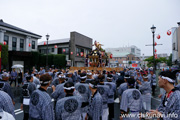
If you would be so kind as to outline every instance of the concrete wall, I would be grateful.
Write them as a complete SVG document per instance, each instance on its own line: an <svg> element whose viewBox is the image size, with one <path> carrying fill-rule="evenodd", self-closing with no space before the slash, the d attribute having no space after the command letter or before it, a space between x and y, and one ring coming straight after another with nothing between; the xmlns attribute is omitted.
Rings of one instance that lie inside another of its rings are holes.
<svg viewBox="0 0 180 120"><path fill-rule="evenodd" d="M177 30L177 39L178 43L177 41L178 47L178 59L180 63L180 27L178 27Z"/></svg>
<svg viewBox="0 0 180 120"><path fill-rule="evenodd" d="M83 65L84 63L85 65L85 58L80 56L81 55L77 56L76 51L77 47L83 48L84 49L88 49L92 50L92 41L93 43L92 39L79 33L75 32L71 32L70 35L70 52L72 52L75 54L71 55L70 54L70 58L73 62L73 65L79 67Z"/></svg>

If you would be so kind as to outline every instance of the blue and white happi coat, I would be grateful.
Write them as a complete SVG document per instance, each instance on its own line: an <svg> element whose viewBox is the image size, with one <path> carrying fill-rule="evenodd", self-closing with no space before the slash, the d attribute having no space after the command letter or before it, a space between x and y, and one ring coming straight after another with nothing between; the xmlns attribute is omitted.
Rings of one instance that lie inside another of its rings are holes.
<svg viewBox="0 0 180 120"><path fill-rule="evenodd" d="M51 102L51 98L45 90L41 88L40 88L36 90L32 93L30 100L29 111L29 117L33 119L48 120L54 120L55 118L54 119L53 103Z"/></svg>
<svg viewBox="0 0 180 120"><path fill-rule="evenodd" d="M82 104L81 97L77 96L67 96L57 101L56 108L56 120L81 120L81 112L82 114L81 108Z"/></svg>

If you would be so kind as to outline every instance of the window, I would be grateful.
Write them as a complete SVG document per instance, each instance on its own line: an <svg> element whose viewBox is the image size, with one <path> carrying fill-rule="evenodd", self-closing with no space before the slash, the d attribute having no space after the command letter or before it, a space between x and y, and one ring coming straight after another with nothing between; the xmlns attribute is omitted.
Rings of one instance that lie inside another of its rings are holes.
<svg viewBox="0 0 180 120"><path fill-rule="evenodd" d="M32 41L32 49L35 49L35 41Z"/></svg>
<svg viewBox="0 0 180 120"><path fill-rule="evenodd" d="M16 37L12 37L12 50L15 51L16 51L16 47L17 39Z"/></svg>
<svg viewBox="0 0 180 120"><path fill-rule="evenodd" d="M24 39L20 39L20 51L23 51L24 49Z"/></svg>
<svg viewBox="0 0 180 120"><path fill-rule="evenodd" d="M5 35L4 35L4 40L8 46L9 36Z"/></svg>
<svg viewBox="0 0 180 120"><path fill-rule="evenodd" d="M54 52L54 48L53 49L52 47L51 52Z"/></svg>
<svg viewBox="0 0 180 120"><path fill-rule="evenodd" d="M80 48L77 47L76 50L76 54L79 54L79 57L82 51L84 55L84 49Z"/></svg>
<svg viewBox="0 0 180 120"><path fill-rule="evenodd" d="M131 48L131 53L135 53L135 48Z"/></svg>
<svg viewBox="0 0 180 120"><path fill-rule="evenodd" d="M175 43L173 43L173 50L177 50L175 48Z"/></svg>

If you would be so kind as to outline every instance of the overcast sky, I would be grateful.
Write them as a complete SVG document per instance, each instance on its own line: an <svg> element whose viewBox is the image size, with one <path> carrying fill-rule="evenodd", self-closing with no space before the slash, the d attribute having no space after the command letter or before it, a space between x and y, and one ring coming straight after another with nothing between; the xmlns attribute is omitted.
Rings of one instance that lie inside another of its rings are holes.
<svg viewBox="0 0 180 120"><path fill-rule="evenodd" d="M103 48L111 48L127 46L134 45L141 49L141 54L152 55L152 47L146 47L145 44L152 44L152 34L150 28L153 23L156 27L156 33L161 35L161 40L154 40L159 44L164 44L161 46L156 46L157 53L166 53L170 54L172 50L172 36L167 36L166 32L173 27L178 27L177 22L180 22L180 0L0 0L0 19L3 19L5 22L30 31L38 34L43 36L41 40L45 40L45 35L48 33L50 36L50 40L57 39L66 38L70 38L70 31L76 31L89 37L103 44Z"/></svg>

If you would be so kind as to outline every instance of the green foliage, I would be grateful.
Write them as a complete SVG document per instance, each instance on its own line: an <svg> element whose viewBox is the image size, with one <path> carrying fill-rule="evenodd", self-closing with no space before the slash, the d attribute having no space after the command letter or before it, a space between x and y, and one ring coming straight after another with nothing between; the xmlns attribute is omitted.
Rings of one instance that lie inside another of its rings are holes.
<svg viewBox="0 0 180 120"><path fill-rule="evenodd" d="M49 54L48 55L48 65L54 65L53 61L54 57L55 56L57 55Z"/></svg>
<svg viewBox="0 0 180 120"><path fill-rule="evenodd" d="M66 66L66 56L63 54L53 55L55 54L48 54L48 64L49 66L54 65L59 68L60 66L61 68ZM41 54L38 52L32 52L32 63L31 65L33 66L37 66L37 68L44 66L45 68L46 64L46 59L47 61L46 56L47 58L46 54Z"/></svg>
<svg viewBox="0 0 180 120"><path fill-rule="evenodd" d="M168 66L172 66L172 54L170 54L169 59L168 57L167 64Z"/></svg>
<svg viewBox="0 0 180 120"><path fill-rule="evenodd" d="M153 56L152 56L144 60L145 61L149 62L147 64L148 68L149 67L153 66L154 61L153 60ZM160 58L155 59L156 64L159 63L166 63L167 61L168 60L164 57L160 57Z"/></svg>
<svg viewBox="0 0 180 120"><path fill-rule="evenodd" d="M32 65L34 66L35 65L36 66L39 62L39 53L37 52L32 52Z"/></svg>
<svg viewBox="0 0 180 120"><path fill-rule="evenodd" d="M39 54L39 66L44 66L45 68L46 64L46 55L42 54Z"/></svg>
<svg viewBox="0 0 180 120"><path fill-rule="evenodd" d="M63 54L56 54L58 55L54 55L54 57L53 62L56 67L60 67L61 68L66 66L66 56Z"/></svg>
<svg viewBox="0 0 180 120"><path fill-rule="evenodd" d="M0 43L1 47L2 45L1 57L2 61L1 59L1 63L5 68L8 64L8 45L4 45Z"/></svg>
<svg viewBox="0 0 180 120"><path fill-rule="evenodd" d="M132 60L131 62L130 60L128 64L132 64Z"/></svg>

